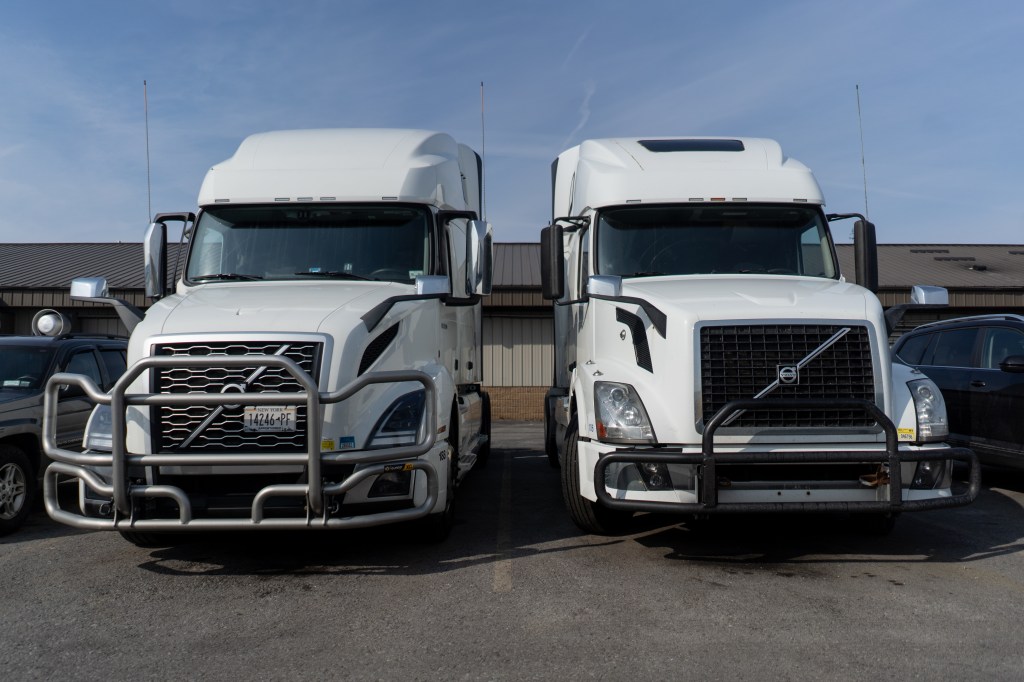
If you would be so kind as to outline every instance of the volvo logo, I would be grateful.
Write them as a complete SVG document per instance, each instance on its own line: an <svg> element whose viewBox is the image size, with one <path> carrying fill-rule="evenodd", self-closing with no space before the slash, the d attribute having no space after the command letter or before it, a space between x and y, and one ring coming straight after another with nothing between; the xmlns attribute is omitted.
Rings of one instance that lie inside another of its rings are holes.
<svg viewBox="0 0 1024 682"><path fill-rule="evenodd" d="M778 380L780 384L791 385L799 382L799 370L797 366L791 365L778 366Z"/></svg>
<svg viewBox="0 0 1024 682"><path fill-rule="evenodd" d="M246 386L243 384L234 383L236 384L227 384L222 387L220 391L222 393L246 393ZM227 404L222 407L229 409L236 409L240 406L237 404Z"/></svg>

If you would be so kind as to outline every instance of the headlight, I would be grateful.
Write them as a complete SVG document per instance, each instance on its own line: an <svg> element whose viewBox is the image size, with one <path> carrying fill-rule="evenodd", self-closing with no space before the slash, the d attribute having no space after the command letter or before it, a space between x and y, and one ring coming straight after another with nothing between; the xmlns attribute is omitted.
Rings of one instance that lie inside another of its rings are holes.
<svg viewBox="0 0 1024 682"><path fill-rule="evenodd" d="M605 442L628 443L656 443L652 426L642 402L632 386L624 383L604 382L595 382L595 401L596 427L598 439Z"/></svg>
<svg viewBox="0 0 1024 682"><path fill-rule="evenodd" d="M928 378L907 382L914 401L917 424L917 442L943 441L949 434L946 407L941 393L936 385Z"/></svg>
<svg viewBox="0 0 1024 682"><path fill-rule="evenodd" d="M423 420L425 409L425 390L421 389L404 395L393 402L388 408L373 429L370 441L369 448L378 448L413 445L418 441L418 434L423 425Z"/></svg>
<svg viewBox="0 0 1024 682"><path fill-rule="evenodd" d="M83 437L83 446L86 450L108 452L112 452L112 412L109 405L97 404L94 408L88 420Z"/></svg>

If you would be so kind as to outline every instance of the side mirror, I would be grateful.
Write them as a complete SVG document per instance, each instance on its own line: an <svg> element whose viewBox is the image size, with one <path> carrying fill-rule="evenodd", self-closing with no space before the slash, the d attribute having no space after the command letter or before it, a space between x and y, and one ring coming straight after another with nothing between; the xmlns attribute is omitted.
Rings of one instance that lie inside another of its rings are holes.
<svg viewBox="0 0 1024 682"><path fill-rule="evenodd" d="M86 395L84 389L77 385L72 384L60 386L58 399L62 400L82 397Z"/></svg>
<svg viewBox="0 0 1024 682"><path fill-rule="evenodd" d="M467 259L466 278L467 292L471 295L490 295L492 288L493 264L493 233L491 225L487 222L476 220L470 220L467 225L466 238Z"/></svg>
<svg viewBox="0 0 1024 682"><path fill-rule="evenodd" d="M179 222L183 223L183 235L188 235L191 231L190 227L195 225L196 215L190 212L184 213L167 213L157 214L147 230L144 240L145 276L146 296L154 300L158 300L168 294L167 239L167 229L166 225L167 221Z"/></svg>
<svg viewBox="0 0 1024 682"><path fill-rule="evenodd" d="M890 336L902 320L907 311L912 308L941 308L949 305L948 290L943 287L924 285L916 285L911 288L910 302L905 304L896 304L884 312L887 328L887 332Z"/></svg>
<svg viewBox="0 0 1024 682"><path fill-rule="evenodd" d="M563 243L563 230L562 225L554 224L541 229L541 271L542 297L547 300L556 300L564 297L565 281Z"/></svg>
<svg viewBox="0 0 1024 682"><path fill-rule="evenodd" d="M874 224L866 220L857 220L854 225L855 261L855 275L858 284L874 293L878 292L878 273L876 236Z"/></svg>
<svg viewBox="0 0 1024 682"><path fill-rule="evenodd" d="M70 290L70 296L71 300L93 301L97 299L106 299L110 298L108 286L106 279L102 277L80 277L72 279Z"/></svg>
<svg viewBox="0 0 1024 682"><path fill-rule="evenodd" d="M1002 371L1010 373L1024 373L1024 355L1011 355L1006 357L1003 361L999 363L999 367Z"/></svg>
<svg viewBox="0 0 1024 682"><path fill-rule="evenodd" d="M130 334L143 318L143 313L138 308L123 300L115 298L110 295L106 279L102 277L83 277L73 279L70 288L70 297L75 300L106 304L114 307L116 312Z"/></svg>
<svg viewBox="0 0 1024 682"><path fill-rule="evenodd" d="M912 305L924 305L949 306L949 298L948 291L945 287L922 285L914 285L911 290L910 300Z"/></svg>
<svg viewBox="0 0 1024 682"><path fill-rule="evenodd" d="M152 222L148 228L144 239L145 277L145 291L148 298L158 300L167 295L167 270L166 259L167 231L166 224L162 222Z"/></svg>

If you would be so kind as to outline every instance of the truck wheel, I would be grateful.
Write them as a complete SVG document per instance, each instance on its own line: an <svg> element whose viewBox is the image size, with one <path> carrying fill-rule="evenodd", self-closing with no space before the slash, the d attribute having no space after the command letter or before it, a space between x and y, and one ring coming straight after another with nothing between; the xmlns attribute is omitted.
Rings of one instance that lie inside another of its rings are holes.
<svg viewBox="0 0 1024 682"><path fill-rule="evenodd" d="M556 470L560 468L556 436L556 430L557 426L553 417L551 405L551 400L546 398L544 410L544 444L545 450L550 466Z"/></svg>
<svg viewBox="0 0 1024 682"><path fill-rule="evenodd" d="M441 482L446 488L446 503L443 511L426 516L421 522L422 528L422 538L429 543L438 543L444 541L448 536L454 523L456 488L458 477L458 454L457 445L459 441L457 413L453 406L446 442L447 446L448 473L447 481Z"/></svg>
<svg viewBox="0 0 1024 682"><path fill-rule="evenodd" d="M35 496L36 483L34 474L27 457L21 449L11 445L0 445L0 537L12 533L24 523L31 509Z"/></svg>
<svg viewBox="0 0 1024 682"><path fill-rule="evenodd" d="M489 395L486 391L481 393L482 403L482 411L481 434L486 436L487 440L479 449L477 453L476 467L483 468L487 466L489 460L491 448L491 407Z"/></svg>
<svg viewBox="0 0 1024 682"><path fill-rule="evenodd" d="M626 529L629 521L634 516L632 512L609 509L597 503L584 498L580 493L578 458L578 429L574 415L567 434L564 465L561 469L561 477L563 496L569 514L575 524L581 529L591 534L607 535L620 533Z"/></svg>

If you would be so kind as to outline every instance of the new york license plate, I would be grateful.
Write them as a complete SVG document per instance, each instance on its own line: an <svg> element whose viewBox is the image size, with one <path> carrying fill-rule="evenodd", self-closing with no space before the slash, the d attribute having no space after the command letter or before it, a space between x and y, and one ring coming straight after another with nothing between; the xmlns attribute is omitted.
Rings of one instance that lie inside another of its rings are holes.
<svg viewBox="0 0 1024 682"><path fill-rule="evenodd" d="M244 408L243 430L247 432L296 432L296 406L279 406L251 405Z"/></svg>

